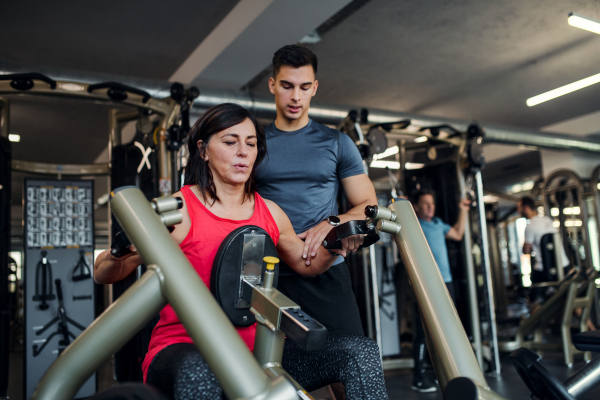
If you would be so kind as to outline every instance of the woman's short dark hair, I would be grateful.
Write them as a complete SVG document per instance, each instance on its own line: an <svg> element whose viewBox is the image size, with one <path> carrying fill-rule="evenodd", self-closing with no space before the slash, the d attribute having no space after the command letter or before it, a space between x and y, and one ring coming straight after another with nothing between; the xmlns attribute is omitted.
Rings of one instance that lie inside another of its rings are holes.
<svg viewBox="0 0 600 400"><path fill-rule="evenodd" d="M256 189L254 178L256 169L267 154L266 140L264 129L251 114L248 110L236 104L230 103L225 103L209 108L196 122L189 133L188 146L189 154L185 172L184 185L198 185L200 192L207 203L212 199L212 204L219 199L210 168L204 159L206 148L212 136L224 130L241 123L248 119L252 122L256 130L257 144L257 156L249 178L245 184L243 203L246 199L250 200ZM198 140L202 140L202 145L200 150Z"/></svg>
<svg viewBox="0 0 600 400"><path fill-rule="evenodd" d="M318 62L316 55L312 51L305 47L293 44L295 45L287 45L276 51L272 59L273 75L274 79L276 77L282 65L290 66L295 68L299 68L307 65L311 65L316 77Z"/></svg>

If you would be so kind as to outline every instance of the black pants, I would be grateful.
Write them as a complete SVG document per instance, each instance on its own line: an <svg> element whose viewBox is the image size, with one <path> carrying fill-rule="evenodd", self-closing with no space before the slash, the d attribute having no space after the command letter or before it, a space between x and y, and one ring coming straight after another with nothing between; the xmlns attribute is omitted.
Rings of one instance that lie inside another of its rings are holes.
<svg viewBox="0 0 600 400"><path fill-rule="evenodd" d="M323 273L314 277L303 277L292 271L286 266L280 268L280 274L277 289L299 305L303 311L325 326L330 335L364 335L358 307L353 291L349 272L346 263L342 262L333 266Z"/></svg>
<svg viewBox="0 0 600 400"><path fill-rule="evenodd" d="M327 338L326 348L320 351L306 352L289 339L285 340L282 364L285 370L302 386L309 392L336 382L344 383L347 400L387 400L387 396L378 346L374 341L363 336L332 335ZM193 399L220 400L224 397L219 383L206 362L194 345L181 343L168 346L157 354L151 363L147 376L147 383L157 388L171 400L189 400Z"/></svg>
<svg viewBox="0 0 600 400"><path fill-rule="evenodd" d="M419 378L425 371L424 363L427 356L428 350L427 348L425 334L418 306L415 302L416 317L415 321L413 345L414 373L414 378ZM446 282L446 286L454 304L455 302L455 291L453 282Z"/></svg>

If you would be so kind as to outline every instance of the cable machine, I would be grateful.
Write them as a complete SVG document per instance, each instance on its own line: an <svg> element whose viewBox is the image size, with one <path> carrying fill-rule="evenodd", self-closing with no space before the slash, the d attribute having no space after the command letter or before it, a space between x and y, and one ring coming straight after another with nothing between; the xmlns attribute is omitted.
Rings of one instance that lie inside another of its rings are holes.
<svg viewBox="0 0 600 400"><path fill-rule="evenodd" d="M10 221L11 171L18 171L48 178L25 181L25 198L23 285L25 294L25 398L31 397L32 391L48 366L112 300L112 288L93 285L94 208L104 205L106 201L94 204L93 181L73 180L78 176L107 176L115 180L118 187L129 179L130 183L146 189L149 199L159 193L168 194L179 188L180 149L189 129L189 106L199 92L194 88L186 89L178 83L172 85L170 98L159 99L142 90L115 82L105 82L94 84L56 80L37 73L0 75L0 94L40 95L108 103L120 106L109 113L110 128L109 163L80 165L39 163L12 159L8 137L10 111L8 98L0 98L0 248L0 380L0 396L7 393L10 308L7 279L10 272L8 265L8 253L10 249ZM121 144L120 128L129 121L136 121L136 134L131 143ZM78 395L86 397L96 392L95 378L91 378ZM136 163L124 161L133 154ZM124 106L131 107L131 111L122 111ZM116 187L113 181L107 189Z"/></svg>
<svg viewBox="0 0 600 400"><path fill-rule="evenodd" d="M381 163L397 169L397 173L391 174L394 178L391 185L395 191L410 194L420 189L435 189L438 196L437 213L445 222L455 221L460 198L465 197L472 201L463 241L459 244L448 244L451 266L461 287L458 293L467 293L467 298L460 299L458 307L470 333L477 358L483 370L497 374L501 373L497 343L495 315L488 240L488 235L483 198L483 186L480 172L484 165L481 147L484 131L474 123L464 133L448 125L434 126L417 126L406 120L375 124L367 124L368 112L362 111L360 124L347 122L357 118L358 113L352 113L337 127L356 140L359 125L361 132L369 132L364 136L369 143L382 143L378 138L382 136L397 143L397 148L387 148L387 142L381 151L362 155L372 167L374 162ZM367 309L379 310L375 315L383 313L377 280L373 278L372 293L367 292ZM380 337L380 322L374 318L366 318L374 328L374 337ZM491 350L487 353L492 355L484 363L484 343ZM390 170L381 180L389 180ZM376 175L371 175L372 180L377 180ZM357 140L360 151L362 143Z"/></svg>

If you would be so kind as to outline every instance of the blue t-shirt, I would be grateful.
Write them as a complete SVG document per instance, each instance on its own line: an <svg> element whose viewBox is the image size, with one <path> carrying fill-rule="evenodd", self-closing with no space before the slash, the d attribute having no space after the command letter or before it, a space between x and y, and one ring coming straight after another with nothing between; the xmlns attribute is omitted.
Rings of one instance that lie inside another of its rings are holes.
<svg viewBox="0 0 600 400"><path fill-rule="evenodd" d="M337 199L341 179L365 173L361 157L357 147L346 134L310 120L306 126L296 131L280 131L273 122L265 128L268 154L256 171L257 191L262 197L273 201L282 208L289 218L296 233L301 233L317 225L329 216L338 214ZM339 263L344 260L340 257Z"/></svg>
<svg viewBox="0 0 600 400"><path fill-rule="evenodd" d="M430 247L442 276L445 282L451 282L453 277L451 276L449 260L445 237L451 228L451 226L445 223L439 217L433 217L431 221L427 221L423 219L419 218L419 221L424 234Z"/></svg>

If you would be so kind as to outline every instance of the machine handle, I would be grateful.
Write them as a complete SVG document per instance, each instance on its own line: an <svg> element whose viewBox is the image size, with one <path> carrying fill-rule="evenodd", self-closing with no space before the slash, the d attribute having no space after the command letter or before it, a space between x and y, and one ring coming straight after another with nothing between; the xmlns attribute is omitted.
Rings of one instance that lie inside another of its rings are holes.
<svg viewBox="0 0 600 400"><path fill-rule="evenodd" d="M353 220L340 225L330 230L323 242L323 246L327 249L341 249L342 245L341 240L352 235L365 235L364 242L359 248L367 247L377 242L380 238L375 227L370 227L366 220Z"/></svg>
<svg viewBox="0 0 600 400"><path fill-rule="evenodd" d="M118 258L122 257L132 252L130 249L131 243L123 231L119 231L116 235L111 247L111 251L110 252L113 257Z"/></svg>
<svg viewBox="0 0 600 400"><path fill-rule="evenodd" d="M51 89L56 89L57 85L56 81L42 74L38 73L21 73L15 74L0 75L0 81L5 81L7 80L14 81L10 83L12 87L19 90L27 90L31 89L34 85L32 80L40 80L50 85Z"/></svg>
<svg viewBox="0 0 600 400"><path fill-rule="evenodd" d="M109 90L108 96L112 99L116 101L120 101L125 100L127 97L126 91L132 93L142 96L142 103L146 103L150 98L150 94L147 92L130 86L115 82L103 82L98 84L88 85L88 92L91 93L96 90L105 88L112 89L112 92Z"/></svg>

